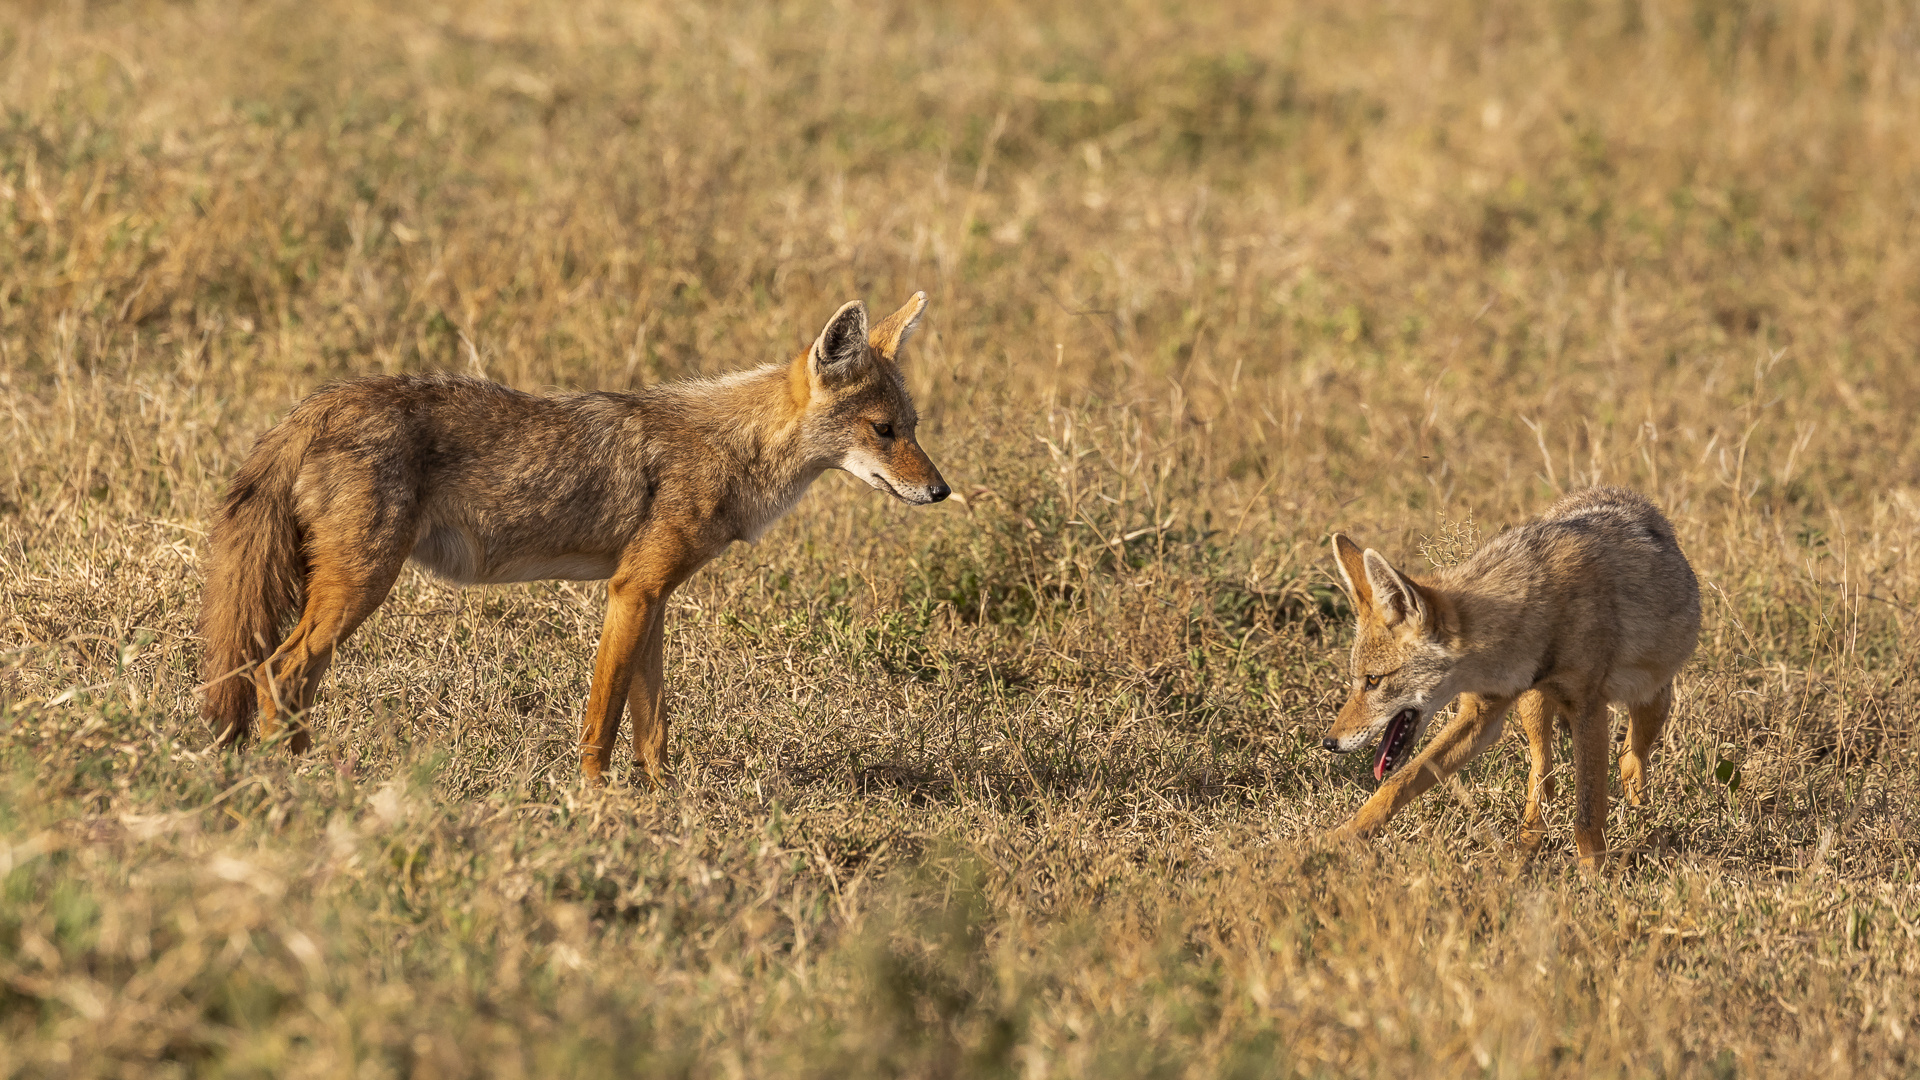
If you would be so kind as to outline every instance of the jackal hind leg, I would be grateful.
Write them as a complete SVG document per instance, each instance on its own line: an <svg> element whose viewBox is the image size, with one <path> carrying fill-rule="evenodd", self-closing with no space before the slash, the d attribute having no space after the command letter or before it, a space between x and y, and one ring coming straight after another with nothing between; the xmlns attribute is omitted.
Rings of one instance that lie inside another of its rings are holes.
<svg viewBox="0 0 1920 1080"><path fill-rule="evenodd" d="M1649 701L1629 706L1626 744L1620 750L1619 761L1623 792L1628 803L1635 807L1646 806L1646 765L1651 749L1658 740L1670 715L1673 698L1671 681Z"/></svg>
<svg viewBox="0 0 1920 1080"><path fill-rule="evenodd" d="M1575 791L1575 838L1582 869L1598 870L1606 854L1605 827L1609 804L1609 710L1604 696L1595 692L1569 712Z"/></svg>
<svg viewBox="0 0 1920 1080"><path fill-rule="evenodd" d="M287 745L293 754L303 754L312 744L306 717L314 702L320 681L330 665L335 649L386 599L411 548L403 541L412 535L410 524L400 522L344 530L316 529L310 541L304 607L301 619L286 639L253 673L258 694L262 737L271 736L282 721L292 726Z"/></svg>
<svg viewBox="0 0 1920 1080"><path fill-rule="evenodd" d="M1554 736L1553 723L1556 711L1553 703L1541 691L1528 691L1517 700L1515 711L1527 738L1530 757L1530 771L1521 834L1521 846L1528 855L1537 852L1543 843L1546 831L1542 805L1555 797L1555 785L1551 774L1554 766Z"/></svg>

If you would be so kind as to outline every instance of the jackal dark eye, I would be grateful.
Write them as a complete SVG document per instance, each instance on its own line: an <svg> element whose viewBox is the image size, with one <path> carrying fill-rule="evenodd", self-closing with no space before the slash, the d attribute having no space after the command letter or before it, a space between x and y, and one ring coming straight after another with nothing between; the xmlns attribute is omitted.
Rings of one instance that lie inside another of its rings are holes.
<svg viewBox="0 0 1920 1080"><path fill-rule="evenodd" d="M877 436L884 439L891 439L893 436L893 429L891 424L887 423L875 423L873 426L874 431Z"/></svg>
<svg viewBox="0 0 1920 1080"><path fill-rule="evenodd" d="M1364 685L1365 689L1370 690L1377 688L1381 682L1384 676L1376 674L1374 675L1368 675L1364 677Z"/></svg>

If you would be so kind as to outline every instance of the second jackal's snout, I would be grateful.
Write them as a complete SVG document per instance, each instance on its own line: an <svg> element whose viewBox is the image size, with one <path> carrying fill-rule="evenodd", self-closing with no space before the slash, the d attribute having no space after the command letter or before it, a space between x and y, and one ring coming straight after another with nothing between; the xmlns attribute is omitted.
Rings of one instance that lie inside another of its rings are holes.
<svg viewBox="0 0 1920 1080"><path fill-rule="evenodd" d="M1342 754L1377 744L1373 774L1380 781L1406 762L1424 734L1434 711L1454 695L1447 685L1454 660L1435 634L1435 617L1430 596L1376 552L1362 550L1342 534L1334 534L1333 547L1342 581L1355 604L1358 630L1351 662L1350 695L1323 739L1323 749Z"/></svg>

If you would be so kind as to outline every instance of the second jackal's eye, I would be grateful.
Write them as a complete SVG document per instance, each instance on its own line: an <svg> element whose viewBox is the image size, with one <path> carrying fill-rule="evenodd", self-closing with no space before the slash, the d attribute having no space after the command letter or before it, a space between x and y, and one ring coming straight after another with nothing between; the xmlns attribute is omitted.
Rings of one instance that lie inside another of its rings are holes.
<svg viewBox="0 0 1920 1080"><path fill-rule="evenodd" d="M1381 682L1384 676L1375 674L1377 675L1368 675L1364 677L1364 683L1365 689L1370 690L1377 688Z"/></svg>
<svg viewBox="0 0 1920 1080"><path fill-rule="evenodd" d="M891 424L887 423L875 423L873 426L874 431L877 436L884 439L889 439L893 437L893 429Z"/></svg>

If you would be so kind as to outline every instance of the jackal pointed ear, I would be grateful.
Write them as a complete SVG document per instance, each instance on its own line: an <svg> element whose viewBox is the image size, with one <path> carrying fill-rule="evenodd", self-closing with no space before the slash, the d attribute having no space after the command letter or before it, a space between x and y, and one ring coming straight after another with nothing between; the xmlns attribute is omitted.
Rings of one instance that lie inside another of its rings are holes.
<svg viewBox="0 0 1920 1080"><path fill-rule="evenodd" d="M872 348L890 361L896 360L901 350L917 329L928 302L925 292L916 292L907 303L873 328L868 339Z"/></svg>
<svg viewBox="0 0 1920 1080"><path fill-rule="evenodd" d="M844 304L828 322L815 342L810 353L811 365L817 373L832 374L846 371L865 358L868 348L868 326L866 310L863 301L855 300Z"/></svg>
<svg viewBox="0 0 1920 1080"><path fill-rule="evenodd" d="M1395 568L1376 551L1369 549L1363 555L1366 578L1375 598L1375 609L1389 628L1403 623L1422 628L1428 625L1426 603L1417 585Z"/></svg>
<svg viewBox="0 0 1920 1080"><path fill-rule="evenodd" d="M1341 577L1358 614L1360 609L1373 606L1373 593L1367 579L1362 549L1343 533L1334 533L1331 543Z"/></svg>

